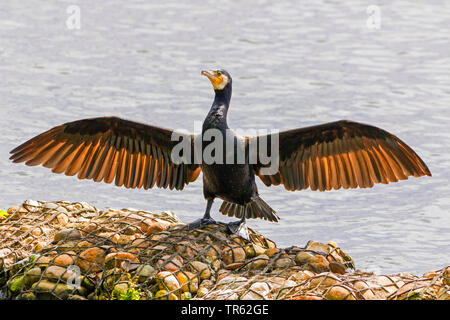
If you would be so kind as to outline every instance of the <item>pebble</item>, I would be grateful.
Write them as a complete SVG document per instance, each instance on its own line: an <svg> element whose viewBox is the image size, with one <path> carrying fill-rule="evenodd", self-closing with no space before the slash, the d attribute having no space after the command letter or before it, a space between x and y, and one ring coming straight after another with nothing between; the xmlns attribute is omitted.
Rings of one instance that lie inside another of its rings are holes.
<svg viewBox="0 0 450 320"><path fill-rule="evenodd" d="M261 269L265 268L268 264L270 259L267 255L263 254L259 255L250 262L249 267L249 269L254 270Z"/></svg>
<svg viewBox="0 0 450 320"><path fill-rule="evenodd" d="M239 247L231 247L233 248L227 247L229 248L225 248L222 252L222 259L223 261L226 265L237 262L241 262L245 260L246 256L246 254L243 248Z"/></svg>
<svg viewBox="0 0 450 320"><path fill-rule="evenodd" d="M102 270L106 254L105 250L101 248L97 247L93 247L85 250L80 253L79 257L76 261L76 265L79 266L82 271L87 273L92 272L97 272Z"/></svg>
<svg viewBox="0 0 450 320"><path fill-rule="evenodd" d="M57 243L62 240L66 241L73 240L77 240L82 238L82 235L80 231L76 229L63 229L54 235L54 239L53 243Z"/></svg>

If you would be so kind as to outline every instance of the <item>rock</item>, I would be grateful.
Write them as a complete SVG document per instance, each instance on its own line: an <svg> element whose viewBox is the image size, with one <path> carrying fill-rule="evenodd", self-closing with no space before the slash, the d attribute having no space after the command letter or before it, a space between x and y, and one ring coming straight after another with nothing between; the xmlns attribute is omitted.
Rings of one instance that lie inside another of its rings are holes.
<svg viewBox="0 0 450 320"><path fill-rule="evenodd" d="M10 279L7 284L8 288L13 295L17 295L18 294L22 291L24 283L24 277L22 274L21 276L17 276Z"/></svg>
<svg viewBox="0 0 450 320"><path fill-rule="evenodd" d="M308 250L320 253L328 254L330 250L328 245L318 242L311 240L306 244L305 250Z"/></svg>
<svg viewBox="0 0 450 320"><path fill-rule="evenodd" d="M62 240L67 241L72 240L76 240L81 239L82 235L80 231L76 229L64 229L55 234L54 238L53 243L57 243Z"/></svg>
<svg viewBox="0 0 450 320"><path fill-rule="evenodd" d="M183 265L183 259L181 256L177 255L171 258L171 256L169 255L164 255L161 259L157 261L156 265L158 266L156 267L163 267L165 270L174 272L175 271L179 270Z"/></svg>
<svg viewBox="0 0 450 320"><path fill-rule="evenodd" d="M54 262L55 265L64 266L66 267L73 264L74 260L72 256L66 253L65 253L55 257Z"/></svg>
<svg viewBox="0 0 450 320"><path fill-rule="evenodd" d="M280 258L275 261L275 266L276 268L280 268L285 269L295 265L295 263L292 259L288 257L283 257L285 258Z"/></svg>
<svg viewBox="0 0 450 320"><path fill-rule="evenodd" d="M198 261L193 261L189 263L190 271L194 273L195 274L199 275L200 279L205 280L205 279L209 279L211 276L211 271L208 266L208 265L202 262Z"/></svg>
<svg viewBox="0 0 450 320"><path fill-rule="evenodd" d="M329 263L327 259L323 256L318 254L312 257L309 262L309 265L312 269L312 271L317 272L321 272L328 271L329 269Z"/></svg>
<svg viewBox="0 0 450 320"><path fill-rule="evenodd" d="M152 278L156 274L156 270L151 265L145 264L147 265L141 265L137 268L136 273L136 274L138 277L138 282L141 283L142 283Z"/></svg>
<svg viewBox="0 0 450 320"><path fill-rule="evenodd" d="M296 261L298 265L303 265L309 263L309 262L314 255L312 253L304 251L298 252L295 258L295 262Z"/></svg>
<svg viewBox="0 0 450 320"><path fill-rule="evenodd" d="M264 282L255 282L249 287L249 291L248 291L240 297L240 300L257 300L266 299L268 294L270 293L270 288L268 284Z"/></svg>
<svg viewBox="0 0 450 320"><path fill-rule="evenodd" d="M189 292L194 294L198 291L199 285L199 281L198 277L194 274L190 272L184 271L179 271L176 275L176 277L178 281L182 287L181 288L183 292ZM203 281L207 281L209 280L205 280Z"/></svg>
<svg viewBox="0 0 450 320"><path fill-rule="evenodd" d="M38 201L32 200L26 200L23 205L24 208L30 212L35 212L39 211L42 206Z"/></svg>
<svg viewBox="0 0 450 320"><path fill-rule="evenodd" d="M329 269L333 272L339 274L345 274L346 272L346 266L343 264L336 261L333 261L329 262Z"/></svg>
<svg viewBox="0 0 450 320"><path fill-rule="evenodd" d="M82 271L86 273L93 272L98 272L102 270L106 254L106 252L104 249L97 247L93 247L87 249L80 253L78 258L75 263Z"/></svg>
<svg viewBox="0 0 450 320"><path fill-rule="evenodd" d="M207 288L201 287L203 288L199 288L197 292L197 297L201 298L205 296L209 293L209 290Z"/></svg>
<svg viewBox="0 0 450 320"><path fill-rule="evenodd" d="M327 275L319 275L311 278L311 279L309 283L311 288L316 288L314 287L322 286L326 287L327 286L331 286L339 283L340 281L338 278L330 274L325 274Z"/></svg>
<svg viewBox="0 0 450 320"><path fill-rule="evenodd" d="M191 244L187 241L182 241L176 246L176 250L183 258L188 259L190 260L195 258L196 253L190 246Z"/></svg>
<svg viewBox="0 0 450 320"><path fill-rule="evenodd" d="M43 274L43 279L51 280L56 281L66 282L70 279L75 279L77 275L75 272L66 268L54 265L53 265L46 268Z"/></svg>
<svg viewBox="0 0 450 320"><path fill-rule="evenodd" d="M326 299L331 300L356 300L354 296L352 295L351 290L346 288L342 286L333 286L326 292L325 297Z"/></svg>
<svg viewBox="0 0 450 320"><path fill-rule="evenodd" d="M123 270L127 270L129 265L132 263L139 263L139 259L133 254L128 252L121 251L119 252L109 253L105 258L104 262L106 270L107 269L109 269L119 267L123 269Z"/></svg>
<svg viewBox="0 0 450 320"><path fill-rule="evenodd" d="M450 286L450 266L449 266L447 267L446 267L443 273L443 282L445 285Z"/></svg>
<svg viewBox="0 0 450 320"><path fill-rule="evenodd" d="M34 293L30 292L25 292L20 295L20 300L35 300L37 299Z"/></svg>
<svg viewBox="0 0 450 320"><path fill-rule="evenodd" d="M33 236L38 237L41 235L42 235L42 229L38 227L38 228L33 229L31 233Z"/></svg>
<svg viewBox="0 0 450 320"><path fill-rule="evenodd" d="M290 277L290 279L292 279L297 282L302 282L310 278L311 276L304 271L300 271L293 273Z"/></svg>
<svg viewBox="0 0 450 320"><path fill-rule="evenodd" d="M273 257L280 252L280 249L276 248L270 248L266 250L265 249L265 253L268 257L272 258Z"/></svg>
<svg viewBox="0 0 450 320"><path fill-rule="evenodd" d="M33 250L34 253L39 253L44 248L44 244L40 242L37 242L34 247Z"/></svg>
<svg viewBox="0 0 450 320"><path fill-rule="evenodd" d="M114 286L112 293L113 298L118 299L122 296L126 295L128 291L128 284L126 283L119 283Z"/></svg>
<svg viewBox="0 0 450 320"><path fill-rule="evenodd" d="M230 270L235 270L245 265L245 262L235 262L237 263L232 263L225 266L225 269Z"/></svg>
<svg viewBox="0 0 450 320"><path fill-rule="evenodd" d="M67 299L69 295L74 291L74 289L65 284L61 283L56 284L47 280L41 280L41 281L34 283L31 289L39 298L44 299L52 299L56 298L63 299Z"/></svg>
<svg viewBox="0 0 450 320"><path fill-rule="evenodd" d="M160 290L158 291L157 291L154 297L156 298L154 299L161 300L168 300L168 291L166 290Z"/></svg>
<svg viewBox="0 0 450 320"><path fill-rule="evenodd" d="M260 246L256 244L253 244L253 248L255 253L255 256L259 256L265 254L265 249Z"/></svg>
<svg viewBox="0 0 450 320"><path fill-rule="evenodd" d="M372 300L377 298L370 288L368 284L363 281L357 281L352 284L355 289L367 300Z"/></svg>
<svg viewBox="0 0 450 320"><path fill-rule="evenodd" d="M159 220L145 219L145 220L138 224L138 225L141 229L143 233L150 234L161 232L166 230L170 224L168 222Z"/></svg>
<svg viewBox="0 0 450 320"><path fill-rule="evenodd" d="M56 217L59 224L63 226L64 226L69 223L69 219L67 215L63 213L60 214Z"/></svg>
<svg viewBox="0 0 450 320"><path fill-rule="evenodd" d="M267 255L263 254L261 255L259 255L255 258L249 263L249 269L253 270L262 269L266 267L267 266L269 261L269 257Z"/></svg>
<svg viewBox="0 0 450 320"><path fill-rule="evenodd" d="M239 247L234 247L232 248L228 247L223 250L222 255L223 253L222 259L223 261L226 265L237 262L242 262L246 259L246 254L243 248Z"/></svg>
<svg viewBox="0 0 450 320"><path fill-rule="evenodd" d="M41 269L38 267L34 267L25 272L24 277L24 285L26 288L30 288L32 285L33 284L39 280L41 276Z"/></svg>
<svg viewBox="0 0 450 320"><path fill-rule="evenodd" d="M155 277L157 279L159 286L160 289L163 290L173 291L178 290L181 288L180 284L177 279L171 272L167 271L162 271L158 273L157 273Z"/></svg>
<svg viewBox="0 0 450 320"><path fill-rule="evenodd" d="M88 300L88 299L80 295L73 294L69 294L68 296L68 300Z"/></svg>

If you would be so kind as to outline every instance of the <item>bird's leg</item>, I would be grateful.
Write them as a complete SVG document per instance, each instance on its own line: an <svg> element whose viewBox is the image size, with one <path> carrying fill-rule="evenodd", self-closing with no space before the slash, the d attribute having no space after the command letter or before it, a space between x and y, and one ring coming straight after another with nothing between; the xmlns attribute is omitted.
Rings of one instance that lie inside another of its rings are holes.
<svg viewBox="0 0 450 320"><path fill-rule="evenodd" d="M211 218L210 213L211 208L214 200L212 199L208 199L207 202L206 210L204 215L203 218L196 220L189 224L188 225L188 229L191 230L197 228L202 227L209 224L216 224L216 222L215 220Z"/></svg>
<svg viewBox="0 0 450 320"><path fill-rule="evenodd" d="M244 209L243 215L241 219L239 221L229 222L227 226L231 233L238 235L243 238L247 240L249 240L249 235L247 226L246 221L246 210Z"/></svg>

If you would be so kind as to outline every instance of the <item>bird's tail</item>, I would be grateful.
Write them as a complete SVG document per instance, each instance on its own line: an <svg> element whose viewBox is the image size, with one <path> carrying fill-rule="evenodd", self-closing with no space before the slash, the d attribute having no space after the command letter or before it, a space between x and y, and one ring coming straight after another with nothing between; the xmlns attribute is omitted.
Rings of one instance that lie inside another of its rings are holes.
<svg viewBox="0 0 450 320"><path fill-rule="evenodd" d="M279 221L279 218L274 210L263 200L257 195L249 204L248 202L245 206L226 201L223 202L219 210L222 214L232 217L242 218L244 213L246 218L258 218L275 222Z"/></svg>

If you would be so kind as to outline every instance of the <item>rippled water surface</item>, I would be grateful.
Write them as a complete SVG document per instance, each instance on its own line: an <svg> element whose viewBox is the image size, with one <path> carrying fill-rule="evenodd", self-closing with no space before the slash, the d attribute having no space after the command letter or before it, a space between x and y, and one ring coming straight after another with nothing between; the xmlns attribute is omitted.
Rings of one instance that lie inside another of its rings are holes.
<svg viewBox="0 0 450 320"><path fill-rule="evenodd" d="M381 15L380 29L367 29L367 1L163 1L102 1L95 4L91 1L23 1L3 0L0 5L0 93L2 128L0 151L1 208L19 204L25 199L87 201L101 208L135 207L153 211L172 210L186 222L203 215L205 205L200 179L181 192L162 190L130 190L54 174L44 168L10 164L8 153L14 146L51 127L75 119L111 115L168 127L194 131L194 121L203 121L214 94L207 79L200 77L200 69L219 67L227 69L233 76L233 95L228 123L235 128L274 128L282 130L342 119L349 119L379 126L397 135L410 145L426 162L434 175L363 190L332 191L324 193L310 191L288 192L282 187L265 188L259 181L260 194L282 217L279 224L250 220L250 226L269 236L281 246L302 245L311 239L322 241L336 240L355 260L358 267L379 272L422 272L449 264L450 240L449 148L450 130L450 1L377 1ZM81 30L71 30L66 27L67 7L76 3L81 11ZM220 204L218 200L213 207L215 217L224 220L217 212Z"/></svg>

